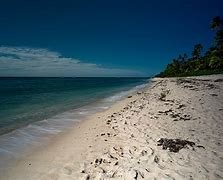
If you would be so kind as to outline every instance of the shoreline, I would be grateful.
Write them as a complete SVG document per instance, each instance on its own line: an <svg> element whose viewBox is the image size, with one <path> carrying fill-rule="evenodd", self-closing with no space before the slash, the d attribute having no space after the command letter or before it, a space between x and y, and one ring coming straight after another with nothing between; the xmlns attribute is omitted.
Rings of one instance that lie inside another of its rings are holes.
<svg viewBox="0 0 223 180"><path fill-rule="evenodd" d="M52 138L46 147L42 147L30 154L25 158L16 162L12 167L1 173L0 178L5 179L96 179L150 179L156 178L195 179L216 179L223 178L222 163L223 165L223 144L222 131L223 125L221 117L223 117L223 109L221 110L223 96L222 91L223 86L222 81L223 75L216 75L214 76L206 76L186 78L167 78L161 79L157 78L153 79L151 85L128 97L114 104L108 109L98 113L91 115L73 127L67 132L61 133ZM162 146L157 146L157 141L162 138L187 140L194 143L193 147L185 146L177 152L170 152L170 148L162 149Z"/></svg>
<svg viewBox="0 0 223 180"><path fill-rule="evenodd" d="M49 134L47 135L47 139L42 139L45 137L43 137L39 139L45 141L36 146L33 143L30 151L29 147L22 149L24 152L21 157L15 158L9 161L9 165L5 167L0 168L0 178L7 179L15 179L19 177L19 173L21 176L22 180L24 178L23 175L24 172L26 177L28 171L29 177L33 176L33 174L29 174L28 170L28 168L26 172L26 167L23 167L23 165L28 164L30 167L30 163L28 163L29 159L33 159L31 161L34 159L41 159L42 157L42 153L44 153L48 151L52 153L53 154L55 154L52 149L51 147L57 145L55 146L60 146L61 140L62 142L65 138L70 139L70 135L75 137L73 138L78 140L82 135L82 129L81 132L79 130L80 127L85 128L89 122L90 118L97 119L98 114L100 115L102 112L102 117L104 112L110 112L110 108L111 108L117 104L121 103L122 105L122 101L128 100L128 96L142 90L146 88L150 85L150 81L148 81L148 82L137 86L132 88L128 90L122 91L106 98L101 99L94 103L98 109L96 110L89 109L89 107L93 107L92 104L83 107L81 108L86 109L92 111L90 114L84 115L76 122L72 122L70 125L72 126L66 128L60 132L55 134ZM106 102L107 98L114 98L115 96L115 100L110 102ZM11 169L15 170L15 175L11 176ZM102 105L106 105L106 108L98 108ZM35 174L39 177L39 175L42 176L36 172L32 172ZM21 171L22 173L20 174L20 170L18 170L21 166ZM51 159L48 163L49 164L51 163ZM44 170L45 169L39 168L42 169L41 171L45 171ZM117 95L121 97L116 98ZM46 162L39 162L44 164ZM118 94L122 93L122 95L121 96ZM20 167L17 169L17 165L18 166ZM49 157L45 157L46 159ZM28 175L27 178L29 179Z"/></svg>
<svg viewBox="0 0 223 180"><path fill-rule="evenodd" d="M134 86L129 89L124 89L109 96L99 99L94 102L89 103L79 108L70 110L56 115L45 120L35 122L26 126L8 133L4 134L0 136L1 152L0 157L2 161L0 163L0 172L3 166L3 169L6 162L9 164L15 161L24 158L28 154L32 153L32 151L35 151L41 147L46 145L55 137L61 134L61 135L65 133L78 124L78 123L92 115L104 111L110 107L118 101L120 101L129 95L149 85L149 80L148 83L145 83Z"/></svg>

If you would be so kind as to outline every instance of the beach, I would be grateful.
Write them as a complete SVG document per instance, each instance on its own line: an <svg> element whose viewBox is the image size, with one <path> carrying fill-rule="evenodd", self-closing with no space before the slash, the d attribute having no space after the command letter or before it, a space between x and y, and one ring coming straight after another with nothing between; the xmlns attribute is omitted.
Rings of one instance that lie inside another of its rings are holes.
<svg viewBox="0 0 223 180"><path fill-rule="evenodd" d="M66 132L61 133L52 138L46 145L40 147L25 157L18 160L9 167L1 171L0 175L0 179L87 179L124 179L128 180L135 179L223 179L223 86L223 75L212 75L210 76L205 76L182 78L153 78L149 86L139 91L129 95L128 97L116 103L108 109L89 116L85 119L76 124Z"/></svg>

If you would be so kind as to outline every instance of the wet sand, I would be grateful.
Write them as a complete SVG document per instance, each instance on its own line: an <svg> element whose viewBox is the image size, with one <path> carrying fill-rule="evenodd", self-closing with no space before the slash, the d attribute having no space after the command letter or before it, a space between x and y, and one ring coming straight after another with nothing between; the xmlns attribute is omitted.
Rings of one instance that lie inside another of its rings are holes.
<svg viewBox="0 0 223 180"><path fill-rule="evenodd" d="M150 87L138 92L115 104L107 110L90 116L67 132L60 134L54 138L44 147L42 147L26 157L16 162L12 166L1 172L0 179L124 179L128 180L135 179L223 179L223 75L214 75L212 76L206 76L186 78L175 78L153 79Z"/></svg>

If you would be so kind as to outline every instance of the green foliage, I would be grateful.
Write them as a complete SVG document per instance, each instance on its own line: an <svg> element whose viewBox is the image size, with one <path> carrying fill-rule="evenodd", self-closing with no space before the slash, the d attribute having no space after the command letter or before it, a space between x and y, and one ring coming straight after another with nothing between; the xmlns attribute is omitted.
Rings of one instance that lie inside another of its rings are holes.
<svg viewBox="0 0 223 180"><path fill-rule="evenodd" d="M207 52L204 53L204 56L201 56L201 54L203 47L201 44L197 44L194 46L194 50L192 52L192 57L188 58L187 54L179 55L178 59L174 59L173 58L172 63L168 64L165 70L156 76L159 77L166 77L187 76L192 76L201 75L214 74L223 73L223 20L218 16L214 17L211 24L211 28L216 31L215 41L215 45L214 47L210 47Z"/></svg>
<svg viewBox="0 0 223 180"><path fill-rule="evenodd" d="M216 46L221 50L223 50L223 28L221 29L218 31L217 31L215 39Z"/></svg>
<svg viewBox="0 0 223 180"><path fill-rule="evenodd" d="M196 44L194 47L194 49L192 53L192 58L195 59L200 59L201 52L203 48L204 47L200 44Z"/></svg>
<svg viewBox="0 0 223 180"><path fill-rule="evenodd" d="M213 18L211 24L211 29L217 29L221 26L222 26L223 23L221 22L223 21L220 16L217 16Z"/></svg>

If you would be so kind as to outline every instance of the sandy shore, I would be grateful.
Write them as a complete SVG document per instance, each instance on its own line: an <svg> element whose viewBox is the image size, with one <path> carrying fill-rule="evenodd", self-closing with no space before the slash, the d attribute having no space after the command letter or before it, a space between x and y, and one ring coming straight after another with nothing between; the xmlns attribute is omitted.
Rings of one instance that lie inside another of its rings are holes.
<svg viewBox="0 0 223 180"><path fill-rule="evenodd" d="M151 86L117 103L107 110L89 117L74 127L68 132L60 134L51 140L49 144L37 150L23 159L18 161L4 171L1 170L0 179L113 179L184 179L223 179L223 75L215 75L192 78L181 78L153 79Z"/></svg>

